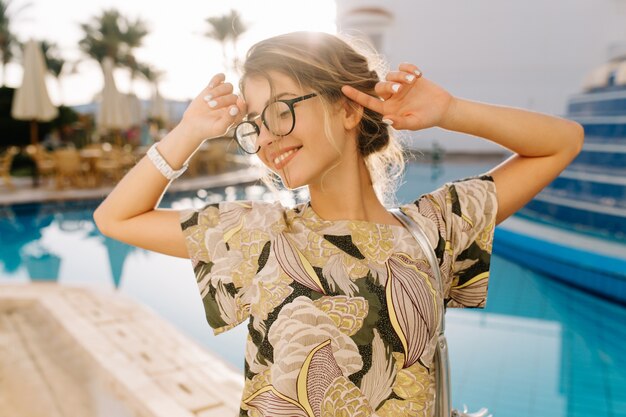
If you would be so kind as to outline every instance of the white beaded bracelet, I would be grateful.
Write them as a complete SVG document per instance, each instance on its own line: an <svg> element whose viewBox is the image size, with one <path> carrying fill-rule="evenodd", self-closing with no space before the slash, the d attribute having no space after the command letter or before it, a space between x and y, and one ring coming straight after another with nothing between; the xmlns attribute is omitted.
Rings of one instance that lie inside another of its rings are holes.
<svg viewBox="0 0 626 417"><path fill-rule="evenodd" d="M171 181L177 178L185 172L188 167L188 164L183 165L183 167L177 170L174 170L161 155L158 151L156 147L158 143L154 143L147 152L147 156L164 177Z"/></svg>

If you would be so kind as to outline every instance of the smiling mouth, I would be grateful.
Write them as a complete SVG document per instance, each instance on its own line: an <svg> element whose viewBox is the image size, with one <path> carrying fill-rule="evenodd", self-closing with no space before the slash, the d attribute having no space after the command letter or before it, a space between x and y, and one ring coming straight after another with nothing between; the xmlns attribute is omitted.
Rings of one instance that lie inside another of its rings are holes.
<svg viewBox="0 0 626 417"><path fill-rule="evenodd" d="M291 149L285 152L274 159L273 162L277 170L278 169L282 169L295 155L301 148L302 147L298 147L298 148Z"/></svg>

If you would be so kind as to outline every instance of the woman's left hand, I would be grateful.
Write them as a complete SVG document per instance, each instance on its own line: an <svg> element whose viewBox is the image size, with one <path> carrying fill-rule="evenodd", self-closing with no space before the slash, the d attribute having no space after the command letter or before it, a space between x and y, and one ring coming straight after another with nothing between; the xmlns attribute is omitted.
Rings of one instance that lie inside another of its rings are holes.
<svg viewBox="0 0 626 417"><path fill-rule="evenodd" d="M349 86L342 87L342 92L354 102L381 114L384 120L389 122L396 129L418 130L436 126L445 127L449 125L450 117L453 111L455 98L444 89L421 75L421 71L413 64L404 63L399 66L398 70L387 73L386 80L377 83L375 89L380 98L373 97Z"/></svg>

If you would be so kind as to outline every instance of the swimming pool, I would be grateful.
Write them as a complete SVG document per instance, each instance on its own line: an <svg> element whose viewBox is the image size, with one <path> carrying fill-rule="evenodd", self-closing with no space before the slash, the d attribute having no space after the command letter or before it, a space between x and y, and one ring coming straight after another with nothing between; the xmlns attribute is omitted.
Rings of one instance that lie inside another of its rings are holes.
<svg viewBox="0 0 626 417"><path fill-rule="evenodd" d="M450 310L447 314L447 328L452 366L453 403L457 408L466 403L472 411L486 405L496 417L589 416L626 416L626 361L623 344L626 339L626 309L590 296L525 269L494 254L486 310ZM91 214L100 201L69 202L0 206L0 282L27 282L37 277L68 285L87 285L98 288L116 288L122 293L149 306L184 332L237 367L243 370L243 352L246 330L245 324L216 338L208 328L189 261L137 249L102 236L94 226ZM436 169L422 164L411 164L397 198L402 202L408 202L450 180L484 172L495 164L447 164ZM236 186L220 190L202 190L192 193L167 193L160 206L179 208L200 206L210 201L251 197L263 199L265 191L259 187ZM284 193L285 202L298 196Z"/></svg>

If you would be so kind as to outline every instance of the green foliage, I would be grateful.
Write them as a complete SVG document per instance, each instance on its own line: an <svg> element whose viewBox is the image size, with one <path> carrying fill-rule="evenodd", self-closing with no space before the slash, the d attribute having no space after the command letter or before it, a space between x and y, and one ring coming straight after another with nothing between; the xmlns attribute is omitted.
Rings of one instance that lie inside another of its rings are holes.
<svg viewBox="0 0 626 417"><path fill-rule="evenodd" d="M58 79L60 75L66 62L60 55L59 49L56 43L49 42L44 39L41 43L41 47L44 57L47 68L49 72L53 74Z"/></svg>
<svg viewBox="0 0 626 417"><path fill-rule="evenodd" d="M17 120L11 117L11 107L15 89L7 87L0 87L0 132L2 132L0 139L0 149L11 145L24 146L30 144L30 121ZM38 125L38 139L42 141L52 128L60 128L70 125L78 120L78 113L71 108L64 106L59 106L59 116L55 119L49 122L40 122Z"/></svg>
<svg viewBox="0 0 626 417"><path fill-rule="evenodd" d="M24 10L32 5L32 3L28 3L24 4L16 10L12 7L13 1L11 0L0 0L0 52L3 76L2 81L2 86L4 86L4 69L6 65L12 61L19 52L21 45L14 33L12 29L12 20Z"/></svg>
<svg viewBox="0 0 626 417"><path fill-rule="evenodd" d="M101 15L92 17L89 22L80 24L84 36L79 42L79 47L83 53L101 63L106 56L113 58L114 64L128 67L133 75L139 70L137 61L133 54L134 49L141 46L144 38L149 32L146 23L140 19L132 20L128 19L115 9L103 10Z"/></svg>
<svg viewBox="0 0 626 417"><path fill-rule="evenodd" d="M210 27L209 31L204 34L206 36L216 40L219 42L224 42L229 40L235 43L239 38L247 29L241 18L240 14L235 10L231 10L228 14L220 16L209 17L206 20Z"/></svg>
<svg viewBox="0 0 626 417"><path fill-rule="evenodd" d="M0 132L2 132L2 136L0 139L0 147L6 147L12 145L23 146L30 143L30 131L29 122L17 120L11 117L11 107L15 90L15 89L7 87L0 87ZM40 136L44 133L40 131Z"/></svg>
<svg viewBox="0 0 626 417"><path fill-rule="evenodd" d="M241 18L240 14L235 10L231 10L229 13L221 16L215 16L207 18L206 21L209 25L209 29L204 35L215 40L221 44L224 63L224 66L236 68L238 63L236 45L240 37L247 29ZM232 57L230 63L227 55L227 47L230 42L232 49Z"/></svg>

